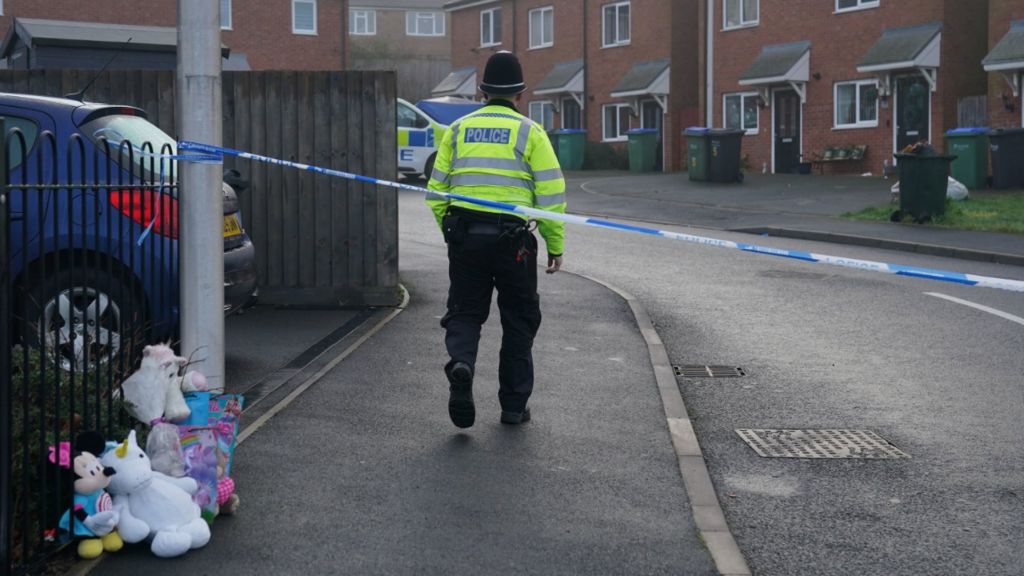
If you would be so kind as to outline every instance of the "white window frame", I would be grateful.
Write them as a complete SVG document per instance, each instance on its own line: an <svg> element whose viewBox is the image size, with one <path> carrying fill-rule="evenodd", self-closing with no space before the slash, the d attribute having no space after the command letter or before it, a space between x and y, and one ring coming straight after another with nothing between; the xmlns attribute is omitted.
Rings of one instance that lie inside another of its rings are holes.
<svg viewBox="0 0 1024 576"><path fill-rule="evenodd" d="M733 30L758 26L760 17L760 0L755 0L757 7L757 18L751 20L746 18L744 7L744 0L723 0L722 6L723 8L722 14L723 30ZM739 2L740 22L738 25L728 25L728 4L731 2Z"/></svg>
<svg viewBox="0 0 1024 576"><path fill-rule="evenodd" d="M630 2L629 0L602 5L602 48L630 45L631 41L631 36L632 16ZM616 29L614 42L610 43L605 42L607 34L607 21L606 14L609 9L613 9L615 13L614 20ZM621 30L618 29L619 11L624 6L629 12L629 21L627 27L625 41L620 36Z"/></svg>
<svg viewBox="0 0 1024 576"><path fill-rule="evenodd" d="M420 11L410 10L406 12L406 35L420 37L441 37L445 36L445 12L441 11ZM420 17L430 16L433 23L431 28L432 32L426 33L420 30Z"/></svg>
<svg viewBox="0 0 1024 576"><path fill-rule="evenodd" d="M857 11L880 7L880 0L855 0L856 5L848 8L842 8L839 6L840 0L835 0L834 4L835 8L835 13L841 13Z"/></svg>
<svg viewBox="0 0 1024 576"><path fill-rule="evenodd" d="M318 25L318 19L317 0L292 0L292 9L291 13L292 17L292 33L299 35L317 35ZM312 30L304 29L298 29L296 26L296 9L301 4L311 5L313 12L313 25Z"/></svg>
<svg viewBox="0 0 1024 576"><path fill-rule="evenodd" d="M839 81L834 83L833 90L833 129L838 130L847 129L870 128L874 128L878 126L879 108L880 108L877 97L875 104L875 119L866 121L860 120L860 111L861 87L866 85L877 86L877 81L873 79L866 80ZM855 89L854 109L856 118L855 122L846 124L839 124L839 101L838 96L839 86L853 85Z"/></svg>
<svg viewBox="0 0 1024 576"><path fill-rule="evenodd" d="M542 127L546 131L554 129L554 106L552 100L539 100L529 102L528 107L528 117ZM544 123L545 110L550 119L550 123ZM539 118L534 110L539 110Z"/></svg>
<svg viewBox="0 0 1024 576"><path fill-rule="evenodd" d="M728 128L727 121L728 108L727 103L729 98L740 97L740 124L739 129L743 129L747 135L755 135L759 133L760 125L760 106L758 102L754 104L758 109L759 113L756 117L757 124L752 128L745 126L745 117L744 113L747 99L760 99L760 94L756 92L737 92L733 93L727 93L722 95L722 128Z"/></svg>
<svg viewBox="0 0 1024 576"><path fill-rule="evenodd" d="M373 9L361 8L356 9L354 8L350 10L349 22L350 21L349 31L351 35L364 36L371 36L376 35L376 17L377 11ZM363 25L363 30L359 32L358 25L361 21Z"/></svg>
<svg viewBox="0 0 1024 576"><path fill-rule="evenodd" d="M219 0L220 12L220 30L233 30L233 19L232 14L233 4L232 0ZM0 16L3 13L2 0L0 0ZM225 3L227 9L225 13Z"/></svg>
<svg viewBox="0 0 1024 576"><path fill-rule="evenodd" d="M528 36L530 49L536 49L545 48L553 46L554 40L554 6L546 6L529 10L528 15L529 30ZM533 17L535 13L540 14L540 42L534 45L534 24ZM546 42L544 38L545 25L544 27L545 13L550 18L551 24L550 31L551 37Z"/></svg>
<svg viewBox="0 0 1024 576"><path fill-rule="evenodd" d="M494 41L495 37L501 34L500 26L496 28L494 14L502 12L500 7L480 11L480 47L487 47L501 45L501 40ZM485 28L484 23L485 14L489 14L489 19L488 24L491 40L490 42L484 42L484 32Z"/></svg>
<svg viewBox="0 0 1024 576"><path fill-rule="evenodd" d="M602 106L602 142L618 142L627 141L628 137L626 133L630 129L629 125L631 121L627 121L627 126L624 127L620 125L621 113L622 108L629 108L629 103L610 103ZM615 114L616 130L619 136L608 138L607 111L610 108L616 108Z"/></svg>

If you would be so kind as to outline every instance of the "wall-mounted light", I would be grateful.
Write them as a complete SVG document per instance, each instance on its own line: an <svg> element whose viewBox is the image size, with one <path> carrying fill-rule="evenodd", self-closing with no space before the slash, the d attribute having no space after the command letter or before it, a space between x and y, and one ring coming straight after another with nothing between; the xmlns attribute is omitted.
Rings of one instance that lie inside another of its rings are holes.
<svg viewBox="0 0 1024 576"><path fill-rule="evenodd" d="M812 76L816 81L820 81L822 77L821 73L819 72L814 72L812 75Z"/></svg>
<svg viewBox="0 0 1024 576"><path fill-rule="evenodd" d="M1011 112L1015 111L1015 98L1011 95L1004 92L1001 96L1002 102L1004 107L1006 111Z"/></svg>

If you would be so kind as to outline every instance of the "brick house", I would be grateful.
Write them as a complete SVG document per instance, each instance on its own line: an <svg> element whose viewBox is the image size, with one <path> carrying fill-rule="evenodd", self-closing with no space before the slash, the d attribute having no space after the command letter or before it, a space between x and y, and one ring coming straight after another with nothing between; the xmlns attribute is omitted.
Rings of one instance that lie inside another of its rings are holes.
<svg viewBox="0 0 1024 576"><path fill-rule="evenodd" d="M517 53L523 64L527 89L520 104L521 111L550 129L585 128L589 142L624 152L627 131L633 128L659 129L659 165L677 170L681 162L678 140L681 128L698 119L697 68L697 0L458 0L444 5L451 14L453 72L435 88L435 94L478 98L477 88L487 58L499 49Z"/></svg>
<svg viewBox="0 0 1024 576"><path fill-rule="evenodd" d="M343 65L345 0L219 0L222 14L222 41L231 51L234 60L246 62L243 67L256 70L277 69L306 70L341 70ZM141 10L138 0L45 0L1 0L0 5L0 26L5 38L12 39L14 19L46 20L110 24L104 28L117 30L119 25L172 28L176 25L177 0L149 0ZM95 51L112 53L127 50L122 40L114 41L114 35L102 38L90 38L87 47ZM80 58L86 53L80 50L75 54L71 49L60 62L79 56L78 67L100 67L110 57ZM31 54L32 46L26 46L29 56L22 61L8 60L8 67L29 67L35 59Z"/></svg>
<svg viewBox="0 0 1024 576"><path fill-rule="evenodd" d="M1024 102L1021 97L1022 77L1024 73L1024 0L989 0L989 24L988 37L990 50L984 61L984 67L988 74L988 107L989 126L993 128L1024 127Z"/></svg>
<svg viewBox="0 0 1024 576"><path fill-rule="evenodd" d="M791 172L826 149L867 145L863 161L828 164L832 170L880 173L895 151L923 139L942 149L944 130L957 127L959 99L986 94L988 80L980 63L988 50L988 0L709 0L701 3L701 96L708 125L744 129L743 149L752 170Z"/></svg>
<svg viewBox="0 0 1024 576"><path fill-rule="evenodd" d="M398 96L413 101L428 97L432 88L451 71L451 45L448 15L443 9L444 0L349 0L347 68L365 70L395 70L398 77Z"/></svg>

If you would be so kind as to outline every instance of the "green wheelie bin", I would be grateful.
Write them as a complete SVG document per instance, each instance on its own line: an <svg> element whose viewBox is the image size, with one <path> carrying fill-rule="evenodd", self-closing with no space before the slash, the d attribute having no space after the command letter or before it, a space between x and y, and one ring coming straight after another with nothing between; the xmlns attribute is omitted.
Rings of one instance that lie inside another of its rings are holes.
<svg viewBox="0 0 1024 576"><path fill-rule="evenodd" d="M988 167L988 128L958 128L946 132L945 137L947 154L958 157L951 164L951 176L970 189L977 189L986 187Z"/></svg>
<svg viewBox="0 0 1024 576"><path fill-rule="evenodd" d="M647 172L654 171L657 159L656 154L659 130L655 129L634 129L627 132L629 160L630 171L637 172Z"/></svg>
<svg viewBox="0 0 1024 576"><path fill-rule="evenodd" d="M898 153L894 155L898 162L900 194L899 212L894 214L892 219L897 221L904 217L912 217L917 223L922 223L944 214L945 210L948 181L951 163L955 160L956 156Z"/></svg>
<svg viewBox="0 0 1024 576"><path fill-rule="evenodd" d="M586 138L586 131L581 129L560 129L549 133L559 161L560 167L564 170L581 170L584 163L584 153Z"/></svg>
<svg viewBox="0 0 1024 576"><path fill-rule="evenodd" d="M691 127L684 130L684 134L687 144L687 168L690 181L707 181L709 172L708 135L709 129L702 127Z"/></svg>

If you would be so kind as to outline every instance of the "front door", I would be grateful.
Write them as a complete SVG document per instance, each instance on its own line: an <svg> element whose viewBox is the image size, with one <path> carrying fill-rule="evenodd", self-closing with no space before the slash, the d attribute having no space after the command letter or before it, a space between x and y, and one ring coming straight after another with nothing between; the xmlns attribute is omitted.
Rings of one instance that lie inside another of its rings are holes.
<svg viewBox="0 0 1024 576"><path fill-rule="evenodd" d="M896 151L901 150L920 141L928 141L930 137L930 89L927 80L919 75L900 77L896 79Z"/></svg>
<svg viewBox="0 0 1024 576"><path fill-rule="evenodd" d="M662 170L663 144L663 135L662 126L663 112L661 107L655 100L646 100L641 103L641 127L648 129L655 129L659 131L658 138L658 143L656 153L655 170Z"/></svg>
<svg viewBox="0 0 1024 576"><path fill-rule="evenodd" d="M796 173L800 162L800 152L801 106L799 94L792 90L775 91L774 100L774 146L775 150L774 173Z"/></svg>

